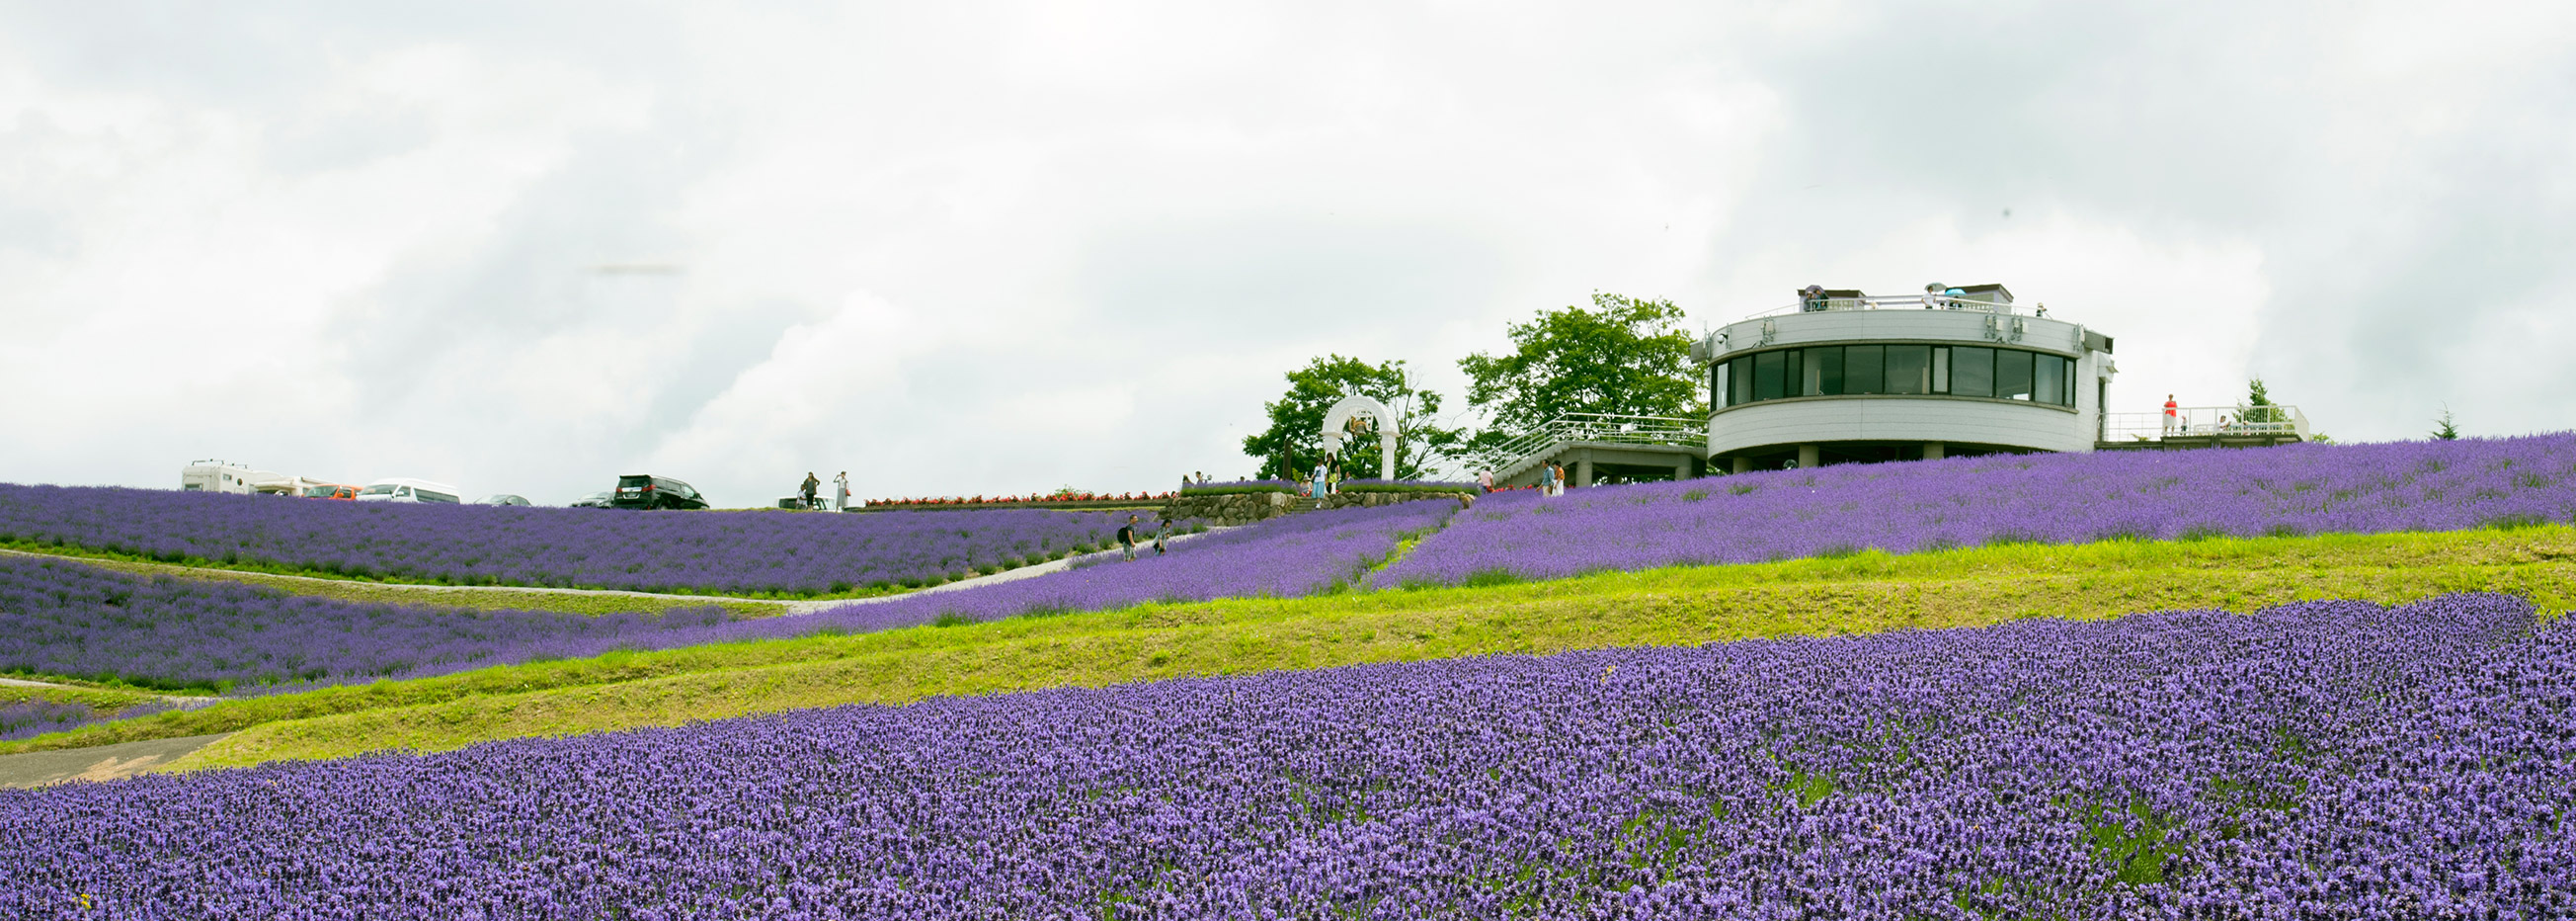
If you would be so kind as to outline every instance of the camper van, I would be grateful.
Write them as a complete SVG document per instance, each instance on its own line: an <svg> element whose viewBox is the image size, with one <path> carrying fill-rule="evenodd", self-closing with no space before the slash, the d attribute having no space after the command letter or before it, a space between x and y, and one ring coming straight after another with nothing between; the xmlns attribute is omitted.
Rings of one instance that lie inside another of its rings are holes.
<svg viewBox="0 0 2576 921"><path fill-rule="evenodd" d="M430 481L408 478L387 478L373 481L358 491L356 501L361 503L383 502L461 504L463 491L451 486Z"/></svg>
<svg viewBox="0 0 2576 921"><path fill-rule="evenodd" d="M237 494L251 494L259 485L276 483L293 479L285 475L269 471L253 470L244 466L224 461L211 459L198 461L183 467L181 490L186 491Z"/></svg>

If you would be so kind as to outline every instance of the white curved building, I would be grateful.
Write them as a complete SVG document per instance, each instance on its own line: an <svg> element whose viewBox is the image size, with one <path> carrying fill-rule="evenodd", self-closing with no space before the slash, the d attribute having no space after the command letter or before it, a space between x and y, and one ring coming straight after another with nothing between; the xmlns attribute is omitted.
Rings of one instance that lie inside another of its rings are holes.
<svg viewBox="0 0 2576 921"><path fill-rule="evenodd" d="M1728 325L1694 347L1694 359L1708 366L1712 400L1706 454L1712 472L2007 452L2091 452L2104 436L2102 409L2114 372L2111 336L2016 306L2002 285L1977 285L1943 296L1868 297L1857 291L1835 291Z"/></svg>

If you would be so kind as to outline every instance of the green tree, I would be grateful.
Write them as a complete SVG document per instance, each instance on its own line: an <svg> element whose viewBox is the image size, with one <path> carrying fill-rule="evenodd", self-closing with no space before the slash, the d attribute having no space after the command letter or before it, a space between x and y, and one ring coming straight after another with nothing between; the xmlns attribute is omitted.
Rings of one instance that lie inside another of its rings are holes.
<svg viewBox="0 0 2576 921"><path fill-rule="evenodd" d="M2442 413L2437 419L2438 427L2432 433L2433 438L2439 440L2456 440L2461 436L2456 426L2452 413L2445 403Z"/></svg>
<svg viewBox="0 0 2576 921"><path fill-rule="evenodd" d="M1244 453L1261 461L1256 477L1288 479L1296 471L1310 472L1322 453L1321 425L1332 404L1354 393L1375 398L1399 416L1398 479L1419 479L1462 440L1460 431L1437 427L1441 395L1409 386L1403 360L1372 365L1360 359L1336 354L1314 359L1307 367L1287 372L1288 391L1277 401L1264 404L1271 424L1266 431L1243 440ZM1346 473L1355 478L1373 477L1377 469L1382 425L1373 425L1344 443L1343 462Z"/></svg>
<svg viewBox="0 0 2576 921"><path fill-rule="evenodd" d="M1580 306L1541 311L1534 320L1509 326L1513 350L1500 355L1472 354L1458 363L1470 381L1467 400L1490 420L1490 429L1475 436L1469 450L1492 447L1567 414L1580 413L1705 418L1707 407L1701 377L1688 358L1693 337L1683 326L1684 312L1668 300L1647 300L1596 291L1590 310Z"/></svg>

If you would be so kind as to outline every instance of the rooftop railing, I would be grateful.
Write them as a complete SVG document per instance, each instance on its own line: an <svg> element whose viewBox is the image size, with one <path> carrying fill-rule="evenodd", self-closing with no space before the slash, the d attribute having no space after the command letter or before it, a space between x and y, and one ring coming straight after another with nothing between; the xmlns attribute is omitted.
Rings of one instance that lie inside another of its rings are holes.
<svg viewBox="0 0 2576 921"><path fill-rule="evenodd" d="M2101 436L2102 441L2152 441L2167 437L2294 437L2304 442L2311 437L2308 419L2297 407L2284 405L2256 406L2239 405L2231 407L2180 407L2170 421L2161 411L2104 414Z"/></svg>
<svg viewBox="0 0 2576 921"><path fill-rule="evenodd" d="M1829 297L1814 301L1803 301L1754 313L1744 318L1750 320L1789 314L1875 310L1910 310L1939 309L2010 315L2017 313L2015 304L1990 302L1967 297L1916 295L1887 296ZM2045 305L2038 305L2036 315L2045 316Z"/></svg>

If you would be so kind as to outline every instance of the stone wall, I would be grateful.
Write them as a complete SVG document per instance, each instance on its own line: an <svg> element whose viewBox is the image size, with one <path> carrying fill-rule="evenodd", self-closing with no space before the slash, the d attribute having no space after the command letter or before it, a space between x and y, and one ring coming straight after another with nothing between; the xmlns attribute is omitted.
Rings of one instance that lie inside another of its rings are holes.
<svg viewBox="0 0 2576 921"><path fill-rule="evenodd" d="M1164 508L1163 515L1167 520L1199 519L1215 526L1228 526L1252 523L1287 513L1294 498L1284 493L1264 492L1221 495L1182 496L1173 500Z"/></svg>
<svg viewBox="0 0 2576 921"><path fill-rule="evenodd" d="M1183 496L1164 507L1163 516L1169 520L1199 519L1216 526L1231 526L1252 523L1302 510L1374 507L1412 501L1439 500L1458 502L1463 506L1473 504L1473 495L1466 493L1427 492L1362 492L1344 493L1313 499L1301 499L1284 493L1267 492L1224 495Z"/></svg>
<svg viewBox="0 0 2576 921"><path fill-rule="evenodd" d="M1375 507L1413 501L1446 500L1460 503L1463 507L1473 505L1473 495L1468 493L1428 492L1347 492L1322 497L1315 505L1320 509L1335 509L1357 507Z"/></svg>

